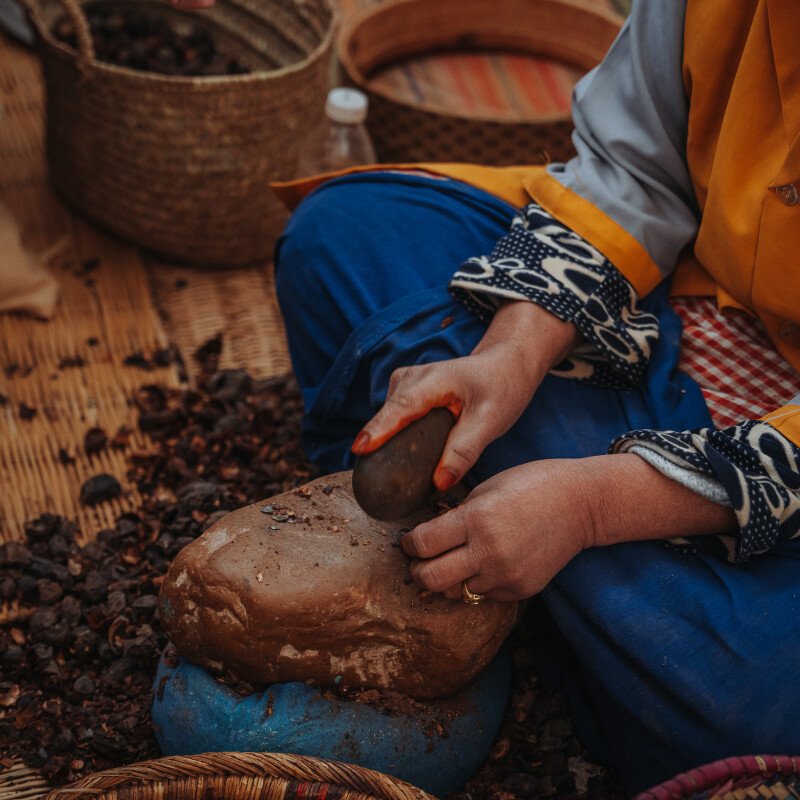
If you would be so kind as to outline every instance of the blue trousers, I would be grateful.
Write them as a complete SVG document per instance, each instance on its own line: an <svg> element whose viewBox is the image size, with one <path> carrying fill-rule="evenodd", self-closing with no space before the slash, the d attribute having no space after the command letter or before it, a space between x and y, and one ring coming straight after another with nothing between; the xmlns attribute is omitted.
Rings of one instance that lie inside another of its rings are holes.
<svg viewBox="0 0 800 800"><path fill-rule="evenodd" d="M651 541L585 550L555 577L542 595L560 634L549 651L563 678L583 741L619 770L629 792L641 791L683 770L725 756L764 752L800 752L800 691L795 682L800 650L800 544L788 543L743 565L732 565L702 554L682 554ZM286 323L292 362L305 400L304 442L310 456L329 471L352 467L349 445L359 428L383 403L391 372L398 367L468 355L486 327L449 296L446 286L451 275L466 257L488 253L507 229L515 210L503 201L460 182L392 173L370 173L332 180L307 197L294 214L276 248L277 291ZM512 466L542 458L587 456L605 453L612 438L634 428L687 429L711 423L698 385L676 370L681 330L663 285L645 299L643 306L660 318L661 333L644 386L632 391L607 390L548 376L516 426L486 449L469 478L475 483Z"/></svg>

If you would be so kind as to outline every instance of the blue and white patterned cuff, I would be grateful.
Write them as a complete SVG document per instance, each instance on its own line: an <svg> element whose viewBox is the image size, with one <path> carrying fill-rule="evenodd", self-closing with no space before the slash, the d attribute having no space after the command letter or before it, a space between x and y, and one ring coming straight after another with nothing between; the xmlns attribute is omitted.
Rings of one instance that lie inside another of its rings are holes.
<svg viewBox="0 0 800 800"><path fill-rule="evenodd" d="M513 219L510 232L499 241L490 255L471 258L463 264L450 281L449 287L453 296L484 320L489 321L500 303L509 299L534 302L564 321L573 323L585 340L566 360L550 371L554 374L609 388L632 388L640 382L647 368L652 348L659 334L657 317L638 309L638 295L625 277L595 248L536 204L531 202Z"/></svg>
<svg viewBox="0 0 800 800"><path fill-rule="evenodd" d="M745 562L751 555L766 552L781 540L798 538L800 534L800 449L766 422L757 419L721 430L706 428L684 432L632 431L616 439L609 448L611 453L631 452L643 447L678 468L705 478L703 485L708 488L710 479L722 487L735 514L740 528L738 536L707 536L669 540L671 545L692 551L709 548L733 562Z"/></svg>

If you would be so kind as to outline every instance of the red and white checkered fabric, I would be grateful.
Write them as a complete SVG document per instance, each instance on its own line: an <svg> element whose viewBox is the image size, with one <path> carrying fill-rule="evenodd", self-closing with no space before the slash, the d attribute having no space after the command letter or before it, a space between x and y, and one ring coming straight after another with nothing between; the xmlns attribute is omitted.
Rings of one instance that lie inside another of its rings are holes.
<svg viewBox="0 0 800 800"><path fill-rule="evenodd" d="M678 297L672 300L673 308L683 321L683 330L679 368L698 381L716 427L721 428L737 424L747 419L757 418L787 403L800 393L800 377L774 347L760 321L742 312L721 314L713 298Z"/></svg>

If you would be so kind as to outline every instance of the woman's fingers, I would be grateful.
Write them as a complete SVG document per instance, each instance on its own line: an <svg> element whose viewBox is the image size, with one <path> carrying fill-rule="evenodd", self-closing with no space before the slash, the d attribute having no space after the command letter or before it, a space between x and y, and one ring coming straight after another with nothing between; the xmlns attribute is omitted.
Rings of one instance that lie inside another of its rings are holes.
<svg viewBox="0 0 800 800"><path fill-rule="evenodd" d="M410 565L411 578L424 589L442 593L451 600L463 600L463 583L466 579L469 591L495 601L511 601L526 596L519 586L518 570L508 567L508 560L497 553L492 557L492 548L485 542L481 547L475 537L481 533L475 522L476 514L479 518L484 513L476 509L477 503L467 500L465 504L435 519L420 525L401 539L400 544L404 551L415 560Z"/></svg>
<svg viewBox="0 0 800 800"><path fill-rule="evenodd" d="M357 455L365 455L379 448L400 431L411 423L425 414L432 406L421 393L414 395L404 392L387 398L386 402L373 418L364 426L357 436L351 448L352 452Z"/></svg>
<svg viewBox="0 0 800 800"><path fill-rule="evenodd" d="M393 373L387 397L383 406L358 434L351 448L352 452L357 455L364 455L378 449L401 430L417 419L421 418L433 408L443 406L448 408L457 416L461 408L454 392L449 390L449 383L445 377L445 366L437 364L433 366L402 368Z"/></svg>
<svg viewBox="0 0 800 800"><path fill-rule="evenodd" d="M488 574L478 573L466 578L468 590L472 593L488 597L491 596L493 591L497 585L497 580ZM462 581L457 585L458 594L458 598L462 597Z"/></svg>
<svg viewBox="0 0 800 800"><path fill-rule="evenodd" d="M466 579L468 589L471 593L480 595L486 599L498 601L508 601L520 599L520 593L513 588L499 586L497 579L490 574L479 573L480 565L476 565L468 547L460 547L434 559L411 562L411 576L417 584L430 591L443 593L450 600L463 600L463 583Z"/></svg>
<svg viewBox="0 0 800 800"><path fill-rule="evenodd" d="M449 588L460 584L463 579L475 573L477 566L468 547L459 547L435 558L413 561L410 567L411 576L416 583L425 589L434 592L442 592Z"/></svg>
<svg viewBox="0 0 800 800"><path fill-rule="evenodd" d="M401 546L406 553L413 558L422 559L429 559L443 554L450 550L465 544L467 540L467 532L463 517L457 508L428 522L417 526L414 530L402 537L400 541Z"/></svg>
<svg viewBox="0 0 800 800"><path fill-rule="evenodd" d="M518 590L498 586L497 580L488 575L478 574L462 580L444 590L442 594L449 599L463 601L463 583L466 579L468 589L471 593L480 595L487 600L508 602L522 599L523 595Z"/></svg>
<svg viewBox="0 0 800 800"><path fill-rule="evenodd" d="M485 504L471 495L465 503L441 516L420 525L401 539L400 544L404 551L414 559L410 567L411 576L416 583L429 591L440 592L450 599L457 600L462 599L462 583L467 579L469 591L493 600L516 600L520 595L516 585L518 577L516 567L510 567L508 555L499 550L483 524L492 514Z"/></svg>
<svg viewBox="0 0 800 800"><path fill-rule="evenodd" d="M451 431L433 477L434 485L441 491L446 491L461 480L475 464L485 448L495 437L494 426L489 415L474 411L465 411Z"/></svg>
<svg viewBox="0 0 800 800"><path fill-rule="evenodd" d="M449 587L443 591L444 596L452 600L463 600L463 581L467 580L467 588L474 594L478 594L489 600L502 601L510 601L520 599L518 593L507 589L499 588L494 588L496 585L496 581L489 577L479 574L468 577Z"/></svg>
<svg viewBox="0 0 800 800"><path fill-rule="evenodd" d="M461 583L446 588L442 593L445 597L451 600L463 600L462 594Z"/></svg>

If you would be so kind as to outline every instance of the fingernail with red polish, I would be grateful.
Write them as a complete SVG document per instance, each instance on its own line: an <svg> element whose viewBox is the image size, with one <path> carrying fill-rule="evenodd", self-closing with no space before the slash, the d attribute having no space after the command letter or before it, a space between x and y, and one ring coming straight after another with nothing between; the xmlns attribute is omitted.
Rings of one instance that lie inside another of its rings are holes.
<svg viewBox="0 0 800 800"><path fill-rule="evenodd" d="M452 470L446 467L440 467L434 472L433 482L439 491L446 491L457 483L458 478Z"/></svg>
<svg viewBox="0 0 800 800"><path fill-rule="evenodd" d="M370 440L369 434L362 431L357 436L351 448L351 451L356 454L362 454L369 444Z"/></svg>

